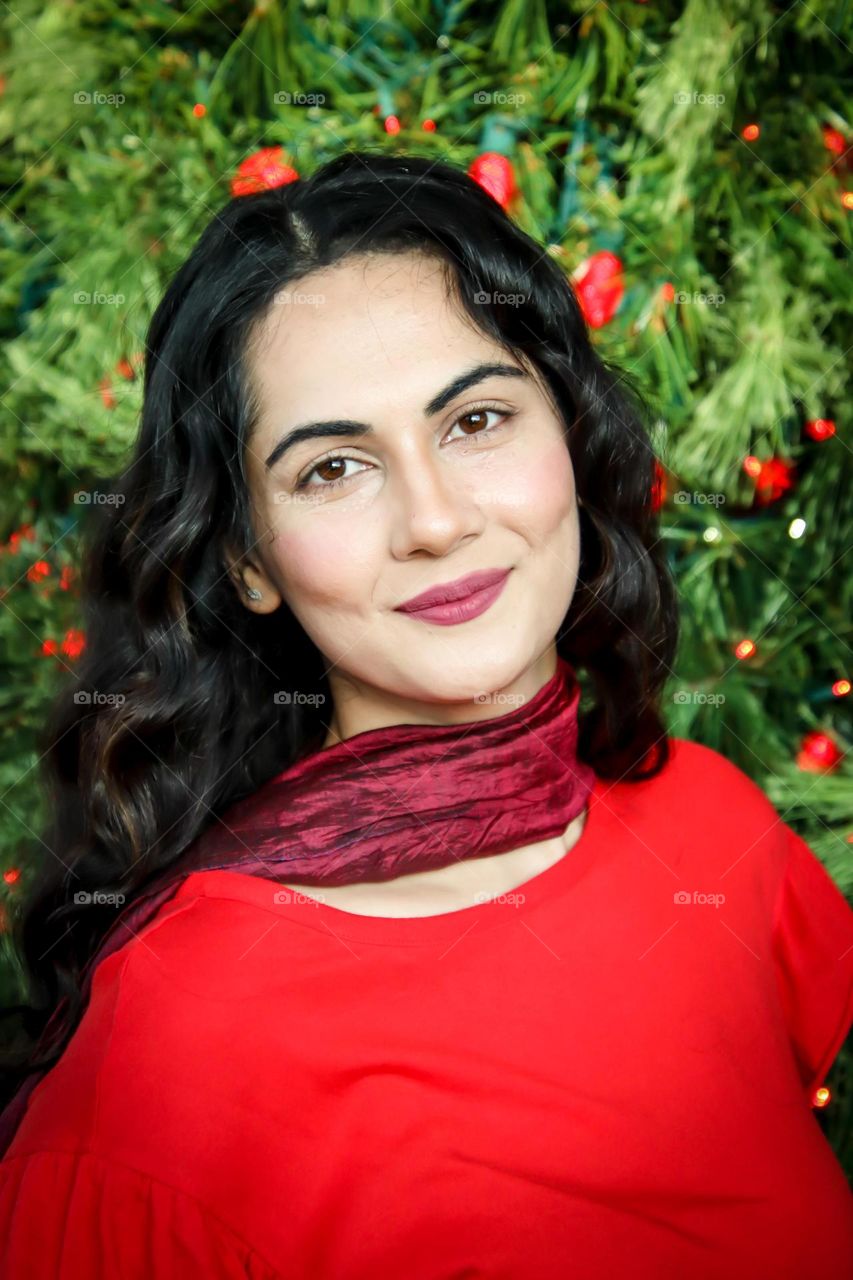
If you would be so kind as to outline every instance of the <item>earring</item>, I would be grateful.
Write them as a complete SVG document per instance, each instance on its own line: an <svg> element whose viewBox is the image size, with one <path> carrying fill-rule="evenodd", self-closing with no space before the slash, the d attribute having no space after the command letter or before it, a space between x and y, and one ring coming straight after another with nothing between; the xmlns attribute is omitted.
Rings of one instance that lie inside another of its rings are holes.
<svg viewBox="0 0 853 1280"><path fill-rule="evenodd" d="M248 587L246 589L246 593L250 599L255 600L260 600L262 597L262 593L254 588Z"/></svg>

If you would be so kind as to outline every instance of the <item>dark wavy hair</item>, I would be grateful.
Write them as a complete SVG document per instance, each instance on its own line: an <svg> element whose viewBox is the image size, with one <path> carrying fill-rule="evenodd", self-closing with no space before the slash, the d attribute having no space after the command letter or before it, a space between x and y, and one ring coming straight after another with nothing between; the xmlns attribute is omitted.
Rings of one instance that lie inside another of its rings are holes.
<svg viewBox="0 0 853 1280"><path fill-rule="evenodd" d="M460 169L423 158L349 151L304 178L270 191L233 199L208 224L155 310L148 332L140 430L131 459L84 535L80 576L86 645L73 680L52 703L39 747L50 806L45 856L11 931L30 988L29 1003L6 1014L19 1017L16 1035L3 1051L2 1084L7 1099L30 1072L56 1062L82 1016L81 978L116 912L74 896L121 894L128 903L228 807L324 741L321 707L331 705L323 657L285 604L264 616L245 609L226 568L225 542L243 556L254 546L243 454L259 413L247 371L247 352L279 289L353 254L424 251L443 263L447 287L479 330L544 375L564 422L580 505L581 548L577 587L557 640L558 652L592 681L579 717L579 754L600 776L640 781L660 771L670 754L659 699L678 644L677 596L662 549L654 501L655 455L647 429L648 407L640 394L593 350L579 305L563 269ZM281 705L273 693L292 685L325 696ZM522 305L500 300L521 293Z"/></svg>

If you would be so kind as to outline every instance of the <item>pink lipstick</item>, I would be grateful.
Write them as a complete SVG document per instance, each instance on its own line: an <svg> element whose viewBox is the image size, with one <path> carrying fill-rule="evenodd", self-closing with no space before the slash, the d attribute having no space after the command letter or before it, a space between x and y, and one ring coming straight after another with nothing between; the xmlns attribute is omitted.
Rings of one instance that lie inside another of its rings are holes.
<svg viewBox="0 0 853 1280"><path fill-rule="evenodd" d="M429 590L398 606L397 610L423 621L443 625L454 625L476 617L488 609L501 593L511 570L505 569L479 572Z"/></svg>

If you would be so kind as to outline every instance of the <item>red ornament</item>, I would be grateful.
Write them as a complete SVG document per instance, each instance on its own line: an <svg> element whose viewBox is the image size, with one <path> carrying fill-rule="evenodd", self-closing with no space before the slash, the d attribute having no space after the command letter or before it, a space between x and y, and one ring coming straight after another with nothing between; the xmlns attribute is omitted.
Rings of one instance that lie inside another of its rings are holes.
<svg viewBox="0 0 853 1280"><path fill-rule="evenodd" d="M824 144L835 155L842 155L846 149L846 143L842 134L837 130L828 126L823 126L822 133Z"/></svg>
<svg viewBox="0 0 853 1280"><path fill-rule="evenodd" d="M760 135L760 125L753 123L744 126L741 132L741 136L747 141L755 141Z"/></svg>
<svg viewBox="0 0 853 1280"><path fill-rule="evenodd" d="M624 294L623 264L616 255L608 251L599 251L586 260L573 275L574 289L585 319L590 328L601 328L612 319L618 308Z"/></svg>
<svg viewBox="0 0 853 1280"><path fill-rule="evenodd" d="M17 868L9 868L4 871L3 876L5 883L11 885L17 882L20 877L20 870Z"/></svg>
<svg viewBox="0 0 853 1280"><path fill-rule="evenodd" d="M396 115L390 115L385 118L384 125L386 133L390 135L395 135L400 132L401 125L399 119Z"/></svg>
<svg viewBox="0 0 853 1280"><path fill-rule="evenodd" d="M116 365L116 371L120 376L126 380L135 380L135 375L134 369L126 358L122 358Z"/></svg>
<svg viewBox="0 0 853 1280"><path fill-rule="evenodd" d="M42 560L37 560L27 569L26 576L29 581L35 582L39 582L51 573L51 567L48 561Z"/></svg>
<svg viewBox="0 0 853 1280"><path fill-rule="evenodd" d="M655 458L654 467L654 478L652 483L651 502L651 509L656 512L662 507L667 495L667 491L665 473L659 461Z"/></svg>
<svg viewBox="0 0 853 1280"><path fill-rule="evenodd" d="M744 460L744 470L755 479L756 485L754 500L756 506L767 506L776 501L786 492L794 486L795 481L796 463L774 457L763 461L751 456Z"/></svg>
<svg viewBox="0 0 853 1280"><path fill-rule="evenodd" d="M436 128L435 120L429 118L422 121L422 130L429 132L435 132Z"/></svg>
<svg viewBox="0 0 853 1280"><path fill-rule="evenodd" d="M235 197L253 194L278 187L299 179L299 173L285 162L283 149L280 145L261 149L244 159L238 167L237 176L231 180L231 194Z"/></svg>
<svg viewBox="0 0 853 1280"><path fill-rule="evenodd" d="M33 542L37 540L34 526L25 523L16 530L11 533L5 547L0 547L0 550L6 549L11 553L17 553L20 549L20 543L23 538Z"/></svg>
<svg viewBox="0 0 853 1280"><path fill-rule="evenodd" d="M468 175L481 186L506 210L517 189L513 168L508 158L500 153L492 152L484 152L475 158L468 169Z"/></svg>
<svg viewBox="0 0 853 1280"><path fill-rule="evenodd" d="M664 301L669 302L673 302L675 295L674 285L668 281L663 284L661 288L661 296Z"/></svg>
<svg viewBox="0 0 853 1280"><path fill-rule="evenodd" d="M71 658L77 658L85 646L85 640L82 632L78 630L68 630L65 634L63 641L60 647L62 652Z"/></svg>
<svg viewBox="0 0 853 1280"><path fill-rule="evenodd" d="M192 112L195 117L200 118L204 117L207 113L207 109L205 105L201 103L195 103L192 109Z"/></svg>
<svg viewBox="0 0 853 1280"><path fill-rule="evenodd" d="M836 433L836 423L832 420L818 418L818 419L806 421L804 429L806 434L812 439L819 442L826 440Z"/></svg>
<svg viewBox="0 0 853 1280"><path fill-rule="evenodd" d="M803 737L796 758L797 766L803 771L823 773L836 769L844 754L828 734L813 730Z"/></svg>

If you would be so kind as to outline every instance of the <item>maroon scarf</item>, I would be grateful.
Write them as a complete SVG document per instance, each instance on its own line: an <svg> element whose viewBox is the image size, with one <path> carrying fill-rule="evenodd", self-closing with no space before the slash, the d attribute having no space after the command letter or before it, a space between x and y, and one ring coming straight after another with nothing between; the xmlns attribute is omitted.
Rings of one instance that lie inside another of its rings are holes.
<svg viewBox="0 0 853 1280"><path fill-rule="evenodd" d="M573 668L558 655L556 672L526 704L492 718L450 725L401 724L369 730L302 758L214 819L172 867L158 876L120 913L87 966L82 983L83 1001L88 1003L93 973L100 961L138 934L191 873L215 869L235 871L276 881L332 885L383 880L449 865L459 860L497 854L560 835L585 807L595 779L592 768L577 758L579 687ZM42 1072L31 1074L0 1117L0 1157L5 1152Z"/></svg>

